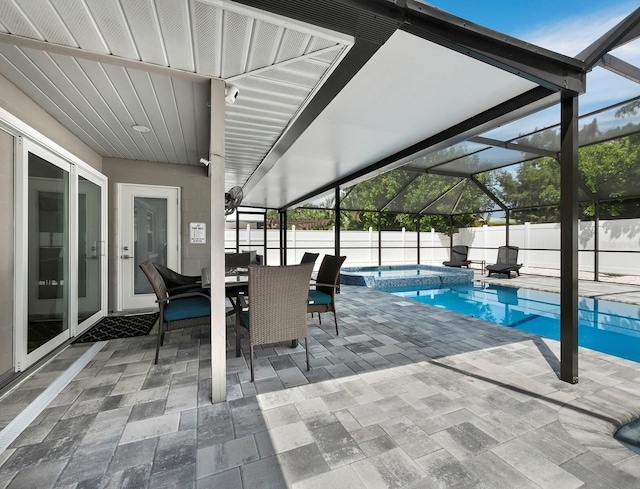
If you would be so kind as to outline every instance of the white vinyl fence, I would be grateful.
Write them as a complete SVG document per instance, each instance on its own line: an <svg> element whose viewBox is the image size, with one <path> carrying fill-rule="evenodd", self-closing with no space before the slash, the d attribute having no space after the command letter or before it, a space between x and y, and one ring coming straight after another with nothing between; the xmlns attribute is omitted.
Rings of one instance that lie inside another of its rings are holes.
<svg viewBox="0 0 640 489"><path fill-rule="evenodd" d="M640 275L640 219L599 221L599 273L625 275ZM560 269L560 223L538 224L526 223L522 225L512 225L509 229L509 244L521 247L518 261L528 268ZM453 236L453 244L461 244L470 246L469 259L494 263L497 256L497 248L505 243L505 226L484 227L462 228ZM348 256L344 266L377 265L379 260L379 236L376 230L363 231L341 231L341 254ZM382 231L381 236L381 263L385 265L418 263L417 232L403 231ZM334 234L333 230L315 231L291 229L287 233L288 263L298 263L305 251L323 254L334 254ZM440 264L449 257L449 237L431 230L420 232L420 264ZM581 271L592 272L594 267L594 222L583 222L579 228L579 262ZM240 250L256 249L259 254L264 254L264 230L246 228L240 229ZM279 265L279 230L267 230L267 264ZM235 249L236 231L230 228L225 235L225 246L230 249Z"/></svg>

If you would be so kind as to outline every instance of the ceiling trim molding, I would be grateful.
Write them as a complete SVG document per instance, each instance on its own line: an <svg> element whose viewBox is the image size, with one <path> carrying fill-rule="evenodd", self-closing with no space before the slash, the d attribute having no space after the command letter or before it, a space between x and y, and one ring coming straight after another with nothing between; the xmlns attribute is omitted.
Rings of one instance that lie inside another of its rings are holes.
<svg viewBox="0 0 640 489"><path fill-rule="evenodd" d="M336 45L318 50L293 58L276 63L247 72L232 76L225 79L226 82L231 82L248 77L258 75L265 72L304 60L317 57L327 53L343 49L346 46L342 44L336 44ZM329 62L324 62L328 65L332 63Z"/></svg>
<svg viewBox="0 0 640 489"><path fill-rule="evenodd" d="M64 55L80 59L133 69L145 72L158 74L176 78L181 78L192 82L201 83L207 83L216 77L206 76L174 68L158 65L137 60L128 59L108 54L94 52L79 48L52 43L28 38L5 33L0 33L0 42L24 48L28 48L56 54Z"/></svg>
<svg viewBox="0 0 640 489"><path fill-rule="evenodd" d="M351 36L306 22L280 15L267 9L261 9L229 0L197 0L203 3L206 3L224 10L229 11L255 19L265 21L282 27L325 39L340 44L353 44L356 40Z"/></svg>

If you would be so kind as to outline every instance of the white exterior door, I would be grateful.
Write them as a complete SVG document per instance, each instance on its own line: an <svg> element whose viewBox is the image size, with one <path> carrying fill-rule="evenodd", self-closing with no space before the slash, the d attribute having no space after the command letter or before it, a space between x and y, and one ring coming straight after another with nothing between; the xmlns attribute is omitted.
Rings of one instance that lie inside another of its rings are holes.
<svg viewBox="0 0 640 489"><path fill-rule="evenodd" d="M146 277L138 266L148 260L163 264L176 271L180 270L179 260L180 230L179 216L180 188L170 187L124 184L118 184L119 205L118 274L118 310L149 308L155 306L156 297Z"/></svg>

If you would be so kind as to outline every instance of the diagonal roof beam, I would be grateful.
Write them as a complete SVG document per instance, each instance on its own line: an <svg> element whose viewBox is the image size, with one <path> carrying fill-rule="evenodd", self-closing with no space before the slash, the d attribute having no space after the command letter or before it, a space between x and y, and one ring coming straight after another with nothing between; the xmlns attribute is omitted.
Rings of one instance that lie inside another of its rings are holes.
<svg viewBox="0 0 640 489"><path fill-rule="evenodd" d="M479 137L470 138L468 141L489 146L499 147L512 150L534 154L544 157L549 157L557 159L559 153L532 146L517 143L502 141L490 138L478 136Z"/></svg>
<svg viewBox="0 0 640 489"><path fill-rule="evenodd" d="M580 94L586 91L584 68L578 60L543 48L477 25L417 0L406 0L406 21L401 28L408 32L517 75L552 90L570 90ZM362 0L373 4L370 0Z"/></svg>
<svg viewBox="0 0 640 489"><path fill-rule="evenodd" d="M385 212L388 207L418 178L418 176L415 176L415 177L408 181L402 188L398 190L398 192L380 208L380 212Z"/></svg>
<svg viewBox="0 0 640 489"><path fill-rule="evenodd" d="M460 186L464 184L465 180L461 180L455 184L444 191L435 198L430 201L424 208L420 210L418 214L423 215L428 208L446 195L446 194Z"/></svg>
<svg viewBox="0 0 640 489"><path fill-rule="evenodd" d="M640 32L639 26L640 22L640 8L637 9L593 43L577 55L576 59L583 61L586 70L589 70L595 66L603 56L623 43L628 42L639 36Z"/></svg>
<svg viewBox="0 0 640 489"><path fill-rule="evenodd" d="M492 192L481 182L473 174L470 178L473 183L493 201L505 212L509 212L507 206Z"/></svg>
<svg viewBox="0 0 640 489"><path fill-rule="evenodd" d="M640 84L640 68L639 68L616 57L606 53L595 65L605 69Z"/></svg>

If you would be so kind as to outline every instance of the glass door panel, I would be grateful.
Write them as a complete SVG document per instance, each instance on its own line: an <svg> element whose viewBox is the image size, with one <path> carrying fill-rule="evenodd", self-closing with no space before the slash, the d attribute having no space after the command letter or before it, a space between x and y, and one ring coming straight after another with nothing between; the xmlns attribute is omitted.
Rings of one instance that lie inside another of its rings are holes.
<svg viewBox="0 0 640 489"><path fill-rule="evenodd" d="M134 197L134 257L135 261L134 290L135 295L154 293L150 283L140 268L140 264L148 260L165 265L167 265L167 198Z"/></svg>
<svg viewBox="0 0 640 489"><path fill-rule="evenodd" d="M28 213L29 217L28 242L28 314L27 353L30 353L60 335L68 331L69 326L68 309L69 267L69 173L63 169L30 152L28 156Z"/></svg>
<svg viewBox="0 0 640 489"><path fill-rule="evenodd" d="M103 252L102 229L102 187L79 175L78 180L78 313L78 325L98 312L102 309L102 258Z"/></svg>

